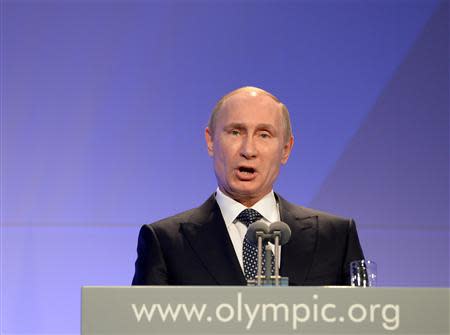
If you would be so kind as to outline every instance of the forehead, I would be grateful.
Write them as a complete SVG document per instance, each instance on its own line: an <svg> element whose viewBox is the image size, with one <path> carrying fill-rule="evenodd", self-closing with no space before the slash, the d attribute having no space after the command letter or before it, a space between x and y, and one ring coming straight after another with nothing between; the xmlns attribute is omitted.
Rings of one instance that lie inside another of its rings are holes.
<svg viewBox="0 0 450 335"><path fill-rule="evenodd" d="M245 123L269 123L275 126L281 126L282 116L281 105L271 97L264 94L252 92L241 92L227 98L218 112L217 119L218 123L224 124L236 122Z"/></svg>

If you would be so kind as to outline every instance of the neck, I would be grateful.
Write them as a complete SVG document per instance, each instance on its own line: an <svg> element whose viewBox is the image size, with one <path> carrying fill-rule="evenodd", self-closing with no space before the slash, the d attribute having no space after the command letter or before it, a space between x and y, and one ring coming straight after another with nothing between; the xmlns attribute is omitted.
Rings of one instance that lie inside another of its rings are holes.
<svg viewBox="0 0 450 335"><path fill-rule="evenodd" d="M219 186L220 191L229 197L245 206L245 207L250 208L267 195L270 191L265 194L257 196L252 196L237 194L232 193L228 192L221 187Z"/></svg>
<svg viewBox="0 0 450 335"><path fill-rule="evenodd" d="M252 206L258 202L261 198L257 199L233 199L239 202L248 208L252 207Z"/></svg>

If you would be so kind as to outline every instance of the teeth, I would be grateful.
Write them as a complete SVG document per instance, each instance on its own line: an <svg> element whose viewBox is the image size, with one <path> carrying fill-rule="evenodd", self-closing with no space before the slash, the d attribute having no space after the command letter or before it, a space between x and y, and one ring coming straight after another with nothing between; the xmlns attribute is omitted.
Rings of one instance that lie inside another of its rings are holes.
<svg viewBox="0 0 450 335"><path fill-rule="evenodd" d="M247 174L253 174L254 171L250 170L243 170L242 168L241 172Z"/></svg>

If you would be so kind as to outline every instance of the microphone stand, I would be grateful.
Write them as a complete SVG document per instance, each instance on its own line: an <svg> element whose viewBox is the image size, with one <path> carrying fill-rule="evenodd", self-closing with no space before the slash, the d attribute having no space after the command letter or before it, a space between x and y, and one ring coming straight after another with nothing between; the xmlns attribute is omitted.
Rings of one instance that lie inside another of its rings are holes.
<svg viewBox="0 0 450 335"><path fill-rule="evenodd" d="M280 231L276 231L272 234L274 234L274 242L275 256L274 254L275 260L275 270L274 268L275 274L274 272L275 280L275 286L280 286L279 264L279 254L280 248L279 244L280 240L280 235L281 235Z"/></svg>
<svg viewBox="0 0 450 335"><path fill-rule="evenodd" d="M262 249L264 233L265 232L259 231L256 232L257 238L258 249L257 258L257 274L256 279L257 277L257 286L261 286L262 266Z"/></svg>
<svg viewBox="0 0 450 335"><path fill-rule="evenodd" d="M261 231L256 231L257 241L257 269L256 282L257 286L261 286L262 282L262 266L263 240L272 239L274 240L275 258L275 271L274 275L275 279L275 286L280 286L279 264L279 260L280 238L281 232L276 230L273 234L268 234ZM271 270L272 255L271 248L267 242L264 246L264 254L266 267L265 268L265 283L270 283L272 275Z"/></svg>
<svg viewBox="0 0 450 335"><path fill-rule="evenodd" d="M265 281L266 283L270 282L271 276L272 275L271 270L272 253L270 248L269 243L266 243L265 248Z"/></svg>
<svg viewBox="0 0 450 335"><path fill-rule="evenodd" d="M291 235L291 231L289 227L286 223L280 221L274 222L270 225L270 230L263 221L256 221L250 225L246 234L247 240L254 245L257 244L257 271L255 279L248 280L248 285L253 287L256 283L256 286L288 286L288 277L280 277L280 249L281 245L285 245L289 240ZM274 263L275 267L273 276L270 264L272 263L272 255L271 248L268 244L269 241L274 244L274 256L275 258ZM263 277L262 265L263 261L262 257L265 257L266 266Z"/></svg>

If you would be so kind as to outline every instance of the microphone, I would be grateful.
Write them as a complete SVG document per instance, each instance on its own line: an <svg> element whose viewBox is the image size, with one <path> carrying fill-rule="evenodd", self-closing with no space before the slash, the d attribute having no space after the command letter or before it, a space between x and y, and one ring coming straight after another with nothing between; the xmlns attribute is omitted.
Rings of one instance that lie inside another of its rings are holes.
<svg viewBox="0 0 450 335"><path fill-rule="evenodd" d="M258 243L258 233L263 233L261 234L265 235L269 233L269 229L268 225L261 220L259 220L249 225L245 237L248 241L255 245L259 244Z"/></svg>
<svg viewBox="0 0 450 335"><path fill-rule="evenodd" d="M278 222L274 222L270 225L269 232L270 237L271 235L271 240L274 244L275 254L275 286L279 286L280 275L279 274L279 258L280 246L286 244L289 240L291 236L291 230L287 224L281 221L276 221Z"/></svg>
<svg viewBox="0 0 450 335"><path fill-rule="evenodd" d="M258 286L261 286L262 264L262 256L263 240L267 245L267 239L270 237L269 232L269 228L266 223L261 220L259 220L249 225L245 238L251 243L257 246L257 273L256 277ZM266 266L266 273L267 271L267 264Z"/></svg>
<svg viewBox="0 0 450 335"><path fill-rule="evenodd" d="M258 246L257 261L257 285L261 287L262 269L262 250L264 244L266 262L265 281L266 283L270 282L271 274L269 265L271 261L272 253L268 242L272 242L274 244L275 254L275 270L274 277L276 286L280 286L279 263L280 246L287 244L291 236L291 231L289 227L286 223L280 221L274 222L269 226L264 221L260 220L249 225L245 238L251 243Z"/></svg>
<svg viewBox="0 0 450 335"><path fill-rule="evenodd" d="M291 230L287 224L281 221L277 221L272 223L269 228L269 234L271 234L275 239L275 235L279 235L280 238L279 243L280 245L284 245L290 240L291 234Z"/></svg>

